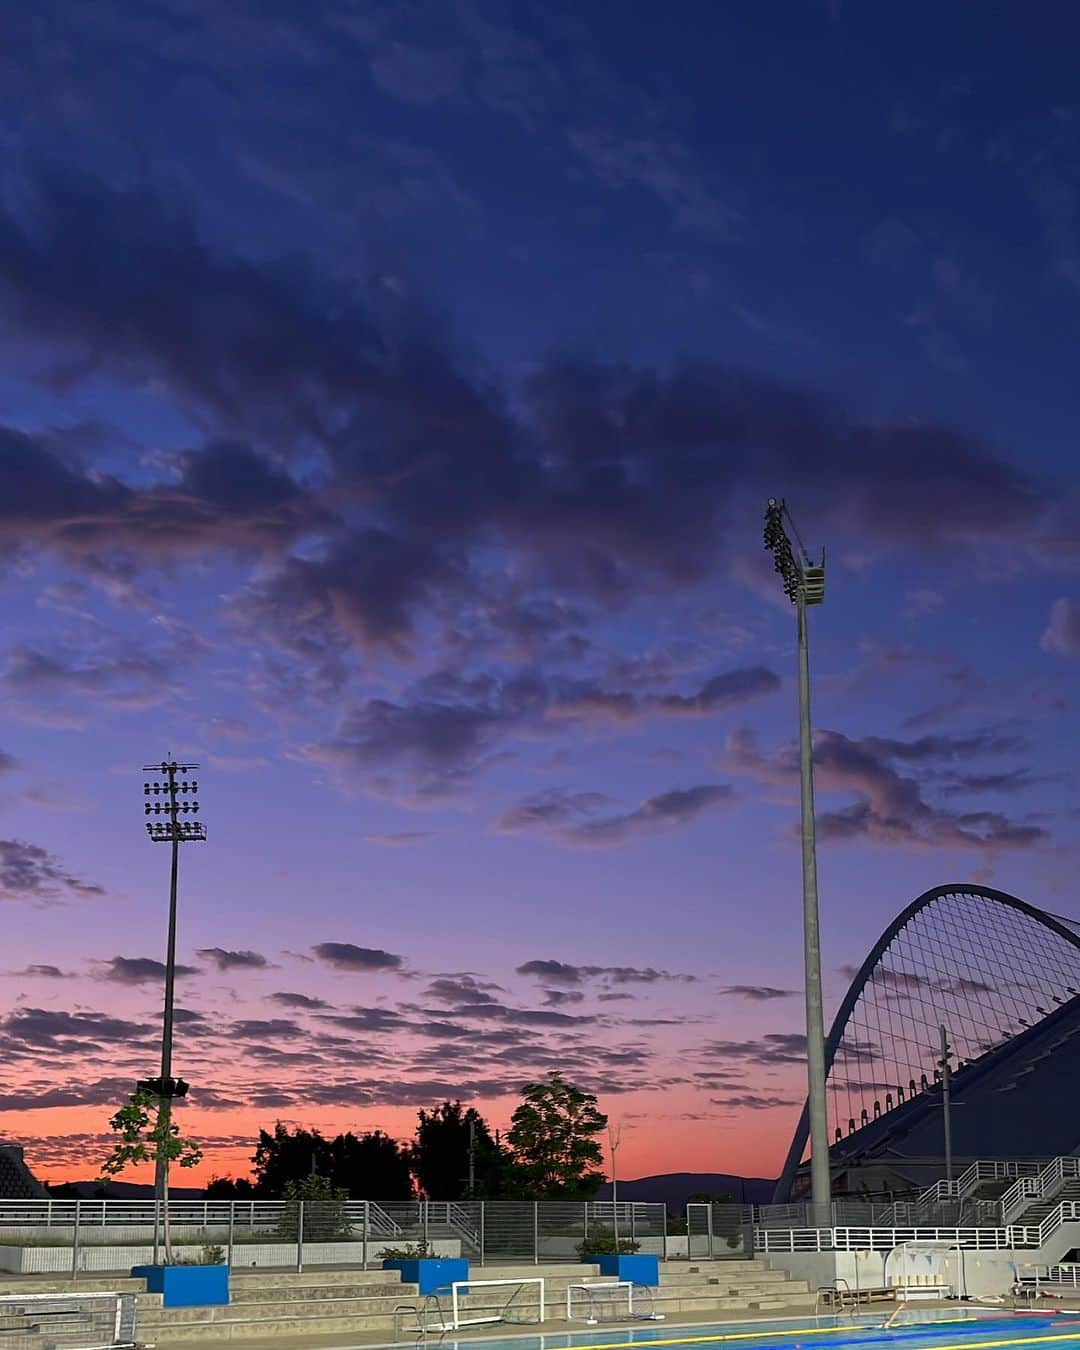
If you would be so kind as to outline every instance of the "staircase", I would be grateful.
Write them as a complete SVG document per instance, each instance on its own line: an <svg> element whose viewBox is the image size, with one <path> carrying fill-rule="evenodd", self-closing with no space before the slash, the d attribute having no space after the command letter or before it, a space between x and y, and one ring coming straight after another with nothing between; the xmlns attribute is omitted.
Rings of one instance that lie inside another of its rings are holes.
<svg viewBox="0 0 1080 1350"><path fill-rule="evenodd" d="M87 1280L76 1282L66 1279L34 1279L0 1280L0 1346L19 1350L78 1350L89 1345L102 1343L104 1317L111 1337L116 1306L105 1300L105 1308L88 1306L92 1301L80 1303L77 1296L97 1292L128 1292L137 1295L144 1286L144 1281L127 1279L103 1281ZM46 1300L31 1295L53 1296Z"/></svg>
<svg viewBox="0 0 1080 1350"><path fill-rule="evenodd" d="M1041 1197L1033 1197L1012 1222L1018 1226L1037 1226L1064 1201L1080 1201L1080 1178L1067 1179L1049 1195Z"/></svg>
<svg viewBox="0 0 1080 1350"><path fill-rule="evenodd" d="M661 1262L661 1284L653 1293L653 1311L669 1320L698 1314L791 1308L812 1308L815 1300L806 1281L793 1279L784 1270L773 1270L766 1261L758 1259L734 1260L715 1262L692 1263Z"/></svg>
<svg viewBox="0 0 1080 1350"><path fill-rule="evenodd" d="M422 1303L415 1286L403 1284L396 1272L323 1270L303 1273L265 1271L233 1272L231 1303L224 1307L163 1308L161 1296L144 1293L142 1282L125 1279L20 1279L0 1282L0 1292L89 1292L94 1289L138 1291L138 1336L159 1350L177 1350L235 1343L249 1350L272 1350L279 1345L330 1346L355 1345L359 1339L393 1340L397 1306ZM670 1322L717 1319L747 1311L812 1308L814 1299L805 1281L790 1279L784 1271L771 1269L764 1260L744 1260L716 1262L661 1262L661 1286L651 1291L652 1310ZM566 1287L572 1283L608 1283L594 1265L577 1264L473 1267L474 1279L545 1279L546 1328L565 1327ZM491 1308L494 1291L479 1289L464 1298L463 1307ZM527 1306L536 1293L527 1285L514 1306ZM28 1350L50 1350L48 1341L28 1344Z"/></svg>

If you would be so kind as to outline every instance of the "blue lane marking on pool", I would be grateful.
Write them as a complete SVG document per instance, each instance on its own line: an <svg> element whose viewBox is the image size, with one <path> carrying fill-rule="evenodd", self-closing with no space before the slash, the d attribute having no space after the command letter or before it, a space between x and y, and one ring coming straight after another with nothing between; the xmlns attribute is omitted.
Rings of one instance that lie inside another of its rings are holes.
<svg viewBox="0 0 1080 1350"><path fill-rule="evenodd" d="M1057 1350L1080 1350L1080 1315L959 1307L955 1309L911 1309L908 1320L886 1330L880 1312L795 1318L766 1322L633 1326L616 1326L589 1331L444 1340L441 1350L624 1350L648 1343L658 1347L715 1347L719 1350L868 1350L885 1350L888 1345L939 1347L943 1350L982 1350L1015 1344Z"/></svg>

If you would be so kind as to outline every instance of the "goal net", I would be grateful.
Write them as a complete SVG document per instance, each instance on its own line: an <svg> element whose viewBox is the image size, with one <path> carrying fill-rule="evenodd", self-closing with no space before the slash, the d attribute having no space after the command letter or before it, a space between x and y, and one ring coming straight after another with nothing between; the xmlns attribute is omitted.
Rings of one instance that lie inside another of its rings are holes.
<svg viewBox="0 0 1080 1350"><path fill-rule="evenodd" d="M652 1289L648 1286L626 1281L570 1284L566 1292L566 1321L582 1321L589 1325L595 1325L602 1321L635 1320L663 1320L663 1315L654 1313Z"/></svg>
<svg viewBox="0 0 1080 1350"><path fill-rule="evenodd" d="M128 1350L136 1345L136 1299L134 1293L97 1292L65 1294L0 1294L0 1325L3 1329L2 1343L6 1350L41 1350L42 1346L62 1345L67 1350Z"/></svg>
<svg viewBox="0 0 1080 1350"><path fill-rule="evenodd" d="M451 1329L496 1323L535 1324L545 1321L545 1282L542 1277L518 1279L472 1280L455 1282L450 1285L450 1315Z"/></svg>

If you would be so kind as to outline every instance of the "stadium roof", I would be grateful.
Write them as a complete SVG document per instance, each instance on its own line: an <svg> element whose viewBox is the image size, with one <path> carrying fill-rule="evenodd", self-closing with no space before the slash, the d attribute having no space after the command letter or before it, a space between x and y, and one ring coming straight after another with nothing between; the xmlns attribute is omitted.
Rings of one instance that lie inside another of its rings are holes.
<svg viewBox="0 0 1080 1350"><path fill-rule="evenodd" d="M945 1025L954 1050L954 1153L957 1158L1045 1157L1075 1152L1080 1140L1080 948L1080 936L1071 924L1003 892L967 885L937 887L915 900L890 924L858 970L834 1020L826 1046L833 1146L829 1153L835 1168L882 1156L937 1159L943 1154L938 1027ZM775 1195L786 1200L807 1142L807 1113L804 1107Z"/></svg>

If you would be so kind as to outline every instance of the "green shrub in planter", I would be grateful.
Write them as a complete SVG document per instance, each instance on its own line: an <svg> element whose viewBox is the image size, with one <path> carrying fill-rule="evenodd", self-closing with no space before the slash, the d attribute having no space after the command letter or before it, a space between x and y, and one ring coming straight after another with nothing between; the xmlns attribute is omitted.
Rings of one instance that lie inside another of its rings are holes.
<svg viewBox="0 0 1080 1350"><path fill-rule="evenodd" d="M411 1261L434 1258L434 1251L429 1250L429 1244L423 1240L418 1242L395 1247L387 1247L380 1250L377 1255L378 1259L384 1260Z"/></svg>
<svg viewBox="0 0 1080 1350"><path fill-rule="evenodd" d="M636 1253L641 1245L635 1241L620 1238L616 1243L614 1229L590 1228L588 1236L576 1247L581 1262L588 1262L591 1258L602 1255L623 1255Z"/></svg>

